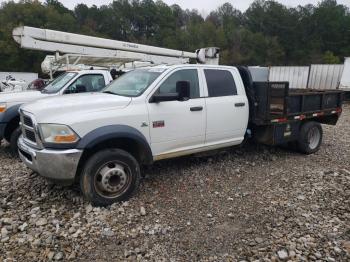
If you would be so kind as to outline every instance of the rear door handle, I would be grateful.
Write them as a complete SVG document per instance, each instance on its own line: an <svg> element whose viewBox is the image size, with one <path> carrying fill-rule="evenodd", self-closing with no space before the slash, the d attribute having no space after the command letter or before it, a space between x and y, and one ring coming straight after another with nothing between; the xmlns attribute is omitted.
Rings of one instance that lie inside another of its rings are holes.
<svg viewBox="0 0 350 262"><path fill-rule="evenodd" d="M245 106L245 103L243 102L239 103L235 103L235 107L241 107Z"/></svg>
<svg viewBox="0 0 350 262"><path fill-rule="evenodd" d="M203 107L201 106L197 106L199 107L192 107L191 106L190 111L194 112L192 111L202 111L203 109Z"/></svg>

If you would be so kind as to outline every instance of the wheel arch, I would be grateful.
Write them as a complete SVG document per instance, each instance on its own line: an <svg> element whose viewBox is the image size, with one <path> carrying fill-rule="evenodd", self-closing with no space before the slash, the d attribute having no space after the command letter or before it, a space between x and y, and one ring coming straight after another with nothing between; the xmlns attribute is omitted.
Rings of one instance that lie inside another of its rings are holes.
<svg viewBox="0 0 350 262"><path fill-rule="evenodd" d="M134 156L137 161L142 165L149 165L153 163L153 157L151 149L145 137L141 132L134 128L129 126L123 125L111 125L109 126L101 127L92 131L86 135L79 141L77 145L77 149L81 149L84 151L78 165L78 177L87 159L91 156L96 152L100 150L111 148L117 148L122 149Z"/></svg>
<svg viewBox="0 0 350 262"><path fill-rule="evenodd" d="M7 110L2 121L6 123L7 123L5 128L4 131L4 137L8 142L9 140L11 135L14 130L18 127L20 120L19 113L18 111L21 105L22 104L18 104L11 107Z"/></svg>

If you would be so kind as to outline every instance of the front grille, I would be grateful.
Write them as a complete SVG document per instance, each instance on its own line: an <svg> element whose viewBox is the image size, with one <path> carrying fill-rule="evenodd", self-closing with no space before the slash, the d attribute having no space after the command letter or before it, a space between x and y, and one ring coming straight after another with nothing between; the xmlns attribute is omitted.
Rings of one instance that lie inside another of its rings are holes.
<svg viewBox="0 0 350 262"><path fill-rule="evenodd" d="M27 116L23 116L23 124L29 127L33 127L33 125L34 127L33 122L31 118Z"/></svg>
<svg viewBox="0 0 350 262"><path fill-rule="evenodd" d="M20 116L22 132L24 140L36 147L39 147L38 140L38 135L36 134L36 130L37 128L35 122L35 121L31 115L21 110L20 112Z"/></svg>
<svg viewBox="0 0 350 262"><path fill-rule="evenodd" d="M36 143L36 140L34 131L26 129L25 130L25 137L29 140L35 143Z"/></svg>

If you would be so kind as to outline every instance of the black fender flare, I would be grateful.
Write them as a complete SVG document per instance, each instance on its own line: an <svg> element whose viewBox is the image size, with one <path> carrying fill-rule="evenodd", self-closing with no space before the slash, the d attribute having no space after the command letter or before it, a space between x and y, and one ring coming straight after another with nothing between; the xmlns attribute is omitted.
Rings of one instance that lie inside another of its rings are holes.
<svg viewBox="0 0 350 262"><path fill-rule="evenodd" d="M134 140L139 145L143 148L145 154L144 156L147 163L150 164L153 162L153 156L152 151L148 142L145 136L141 132L134 128L126 125L109 125L107 126L100 127L90 132L80 139L76 146L77 149L85 150L90 149L102 142L114 139L121 139L125 138Z"/></svg>
<svg viewBox="0 0 350 262"><path fill-rule="evenodd" d="M19 117L19 113L18 111L21 105L22 104L17 104L19 105L14 105L8 108L5 112L2 118L0 121L2 124L3 125L0 131L1 132L0 135L1 138L4 138L6 133L9 131L9 124L11 121L17 117Z"/></svg>
<svg viewBox="0 0 350 262"><path fill-rule="evenodd" d="M4 117L3 116L2 122L7 123L9 122L16 117L19 116L19 111L18 111L20 107L23 104L16 104L18 105L14 105L8 108L5 112Z"/></svg>

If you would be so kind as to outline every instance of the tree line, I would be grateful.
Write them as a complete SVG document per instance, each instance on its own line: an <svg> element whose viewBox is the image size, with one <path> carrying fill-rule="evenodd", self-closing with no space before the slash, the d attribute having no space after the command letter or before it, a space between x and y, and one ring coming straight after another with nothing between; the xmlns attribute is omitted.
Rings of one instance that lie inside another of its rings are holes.
<svg viewBox="0 0 350 262"><path fill-rule="evenodd" d="M228 2L224 4L204 18L197 10L184 10L177 4L169 6L160 0L115 0L108 5L96 6L89 7L84 4L78 4L72 11L56 0L47 0L43 3L36 0L22 0L18 2L11 1L3 3L0 7L0 71L31 71L40 72L40 65L46 53L21 49L12 38L12 31L16 26L23 25L89 35L189 51L193 51L201 47L216 46L221 48L221 64L232 65L304 65L314 63L341 63L343 58L350 55L350 15L349 8L340 4L335 0L324 0L317 5L308 5L291 8L272 0L255 0L245 12L241 12Z"/></svg>

